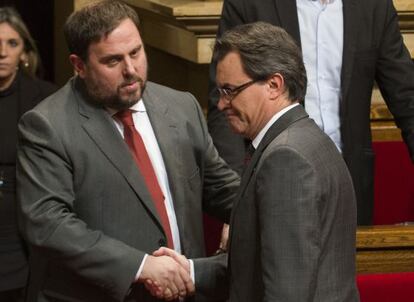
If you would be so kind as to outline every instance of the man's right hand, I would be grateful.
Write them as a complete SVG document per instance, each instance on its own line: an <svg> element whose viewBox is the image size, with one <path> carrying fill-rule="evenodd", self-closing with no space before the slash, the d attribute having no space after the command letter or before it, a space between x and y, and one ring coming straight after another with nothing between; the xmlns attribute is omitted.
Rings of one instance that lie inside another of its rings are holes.
<svg viewBox="0 0 414 302"><path fill-rule="evenodd" d="M195 290L195 288L190 276L186 270L172 258L167 256L162 256L156 257L148 255L145 261L144 266L137 282L144 282L147 288L150 290L151 294L160 299L171 300L193 294Z"/></svg>

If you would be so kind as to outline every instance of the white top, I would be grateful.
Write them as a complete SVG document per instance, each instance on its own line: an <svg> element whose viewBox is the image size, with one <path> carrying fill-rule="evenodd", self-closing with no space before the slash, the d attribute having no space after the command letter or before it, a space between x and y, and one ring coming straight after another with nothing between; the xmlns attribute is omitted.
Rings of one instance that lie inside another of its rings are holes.
<svg viewBox="0 0 414 302"><path fill-rule="evenodd" d="M334 142L341 152L342 145L340 129L340 119L339 114L341 91L341 76L343 45L343 9L342 0L316 1L318 0L296 0L303 57L308 79L307 92L305 98L305 108L310 116L316 123Z"/></svg>

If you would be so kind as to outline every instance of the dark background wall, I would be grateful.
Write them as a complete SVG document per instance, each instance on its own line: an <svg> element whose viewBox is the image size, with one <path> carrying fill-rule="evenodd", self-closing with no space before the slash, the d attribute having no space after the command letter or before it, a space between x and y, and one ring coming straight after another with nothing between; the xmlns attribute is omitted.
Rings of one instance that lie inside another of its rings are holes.
<svg viewBox="0 0 414 302"><path fill-rule="evenodd" d="M28 28L37 44L42 62L44 71L44 75L43 78L52 82L55 78L54 71L54 22L53 18L54 6L53 0L0 0L0 6L13 6L21 15Z"/></svg>

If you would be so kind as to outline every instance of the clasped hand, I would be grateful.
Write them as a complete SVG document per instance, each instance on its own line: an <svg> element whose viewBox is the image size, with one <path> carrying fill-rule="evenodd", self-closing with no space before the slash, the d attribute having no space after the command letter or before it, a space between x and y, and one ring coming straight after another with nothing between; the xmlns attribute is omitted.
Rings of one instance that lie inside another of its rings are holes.
<svg viewBox="0 0 414 302"><path fill-rule="evenodd" d="M164 299L168 301L194 294L195 287L190 275L190 262L186 257L168 248L162 247L147 257L138 282L143 282L152 295L160 299Z"/></svg>

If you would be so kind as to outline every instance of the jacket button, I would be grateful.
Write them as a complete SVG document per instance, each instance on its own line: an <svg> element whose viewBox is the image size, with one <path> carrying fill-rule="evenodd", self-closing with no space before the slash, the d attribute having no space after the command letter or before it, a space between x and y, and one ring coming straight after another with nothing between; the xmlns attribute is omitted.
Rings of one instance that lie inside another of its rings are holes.
<svg viewBox="0 0 414 302"><path fill-rule="evenodd" d="M165 247L166 245L166 240L164 238L160 238L162 239L159 239L158 243L159 247Z"/></svg>

